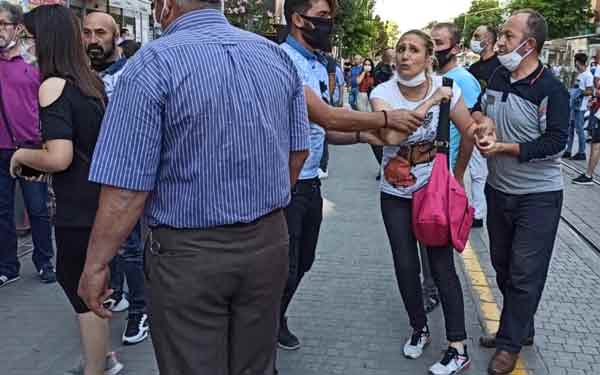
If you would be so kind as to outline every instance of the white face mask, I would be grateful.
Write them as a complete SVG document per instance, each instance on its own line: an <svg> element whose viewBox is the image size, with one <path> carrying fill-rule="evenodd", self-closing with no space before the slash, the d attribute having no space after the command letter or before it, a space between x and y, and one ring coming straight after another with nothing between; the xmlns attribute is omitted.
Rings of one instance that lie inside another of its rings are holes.
<svg viewBox="0 0 600 375"><path fill-rule="evenodd" d="M483 52L484 48L481 41L471 40L470 44L470 48L473 52L477 54L481 54Z"/></svg>
<svg viewBox="0 0 600 375"><path fill-rule="evenodd" d="M533 49L529 51L522 57L517 51L528 42L526 40L511 52L504 55L498 55L498 59L503 66L511 72L513 72L520 66L521 62L533 52Z"/></svg>
<svg viewBox="0 0 600 375"><path fill-rule="evenodd" d="M371 66L364 66L363 69L365 72L371 72L372 68Z"/></svg>
<svg viewBox="0 0 600 375"><path fill-rule="evenodd" d="M410 80L406 80L401 77L396 71L395 76L395 78L400 85L407 87L417 87L424 83L427 79L427 77L425 73L425 71L423 71L411 79Z"/></svg>
<svg viewBox="0 0 600 375"><path fill-rule="evenodd" d="M0 51L10 51L16 45L16 41L14 40L13 39L10 43L3 48L0 48Z"/></svg>

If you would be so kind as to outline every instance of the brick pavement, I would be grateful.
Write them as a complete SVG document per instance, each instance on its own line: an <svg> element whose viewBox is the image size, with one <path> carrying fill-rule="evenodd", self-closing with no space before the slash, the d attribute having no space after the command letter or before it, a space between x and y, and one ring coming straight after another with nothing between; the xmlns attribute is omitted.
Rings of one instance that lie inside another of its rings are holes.
<svg viewBox="0 0 600 375"><path fill-rule="evenodd" d="M438 359L443 347L443 320L439 309L432 314L430 322L435 341L419 361L408 361L401 356L401 348L409 331L408 322L395 282L390 251L380 215L377 184L374 180L376 165L367 146L342 147L331 147L331 178L323 183L326 202L325 219L315 267L308 275L290 309L290 326L303 340L303 348L295 352L279 352L279 365L282 375L345 374L377 375L392 374L425 374L428 366ZM596 338L600 312L593 296L600 283L599 276L592 269L600 270L593 262L599 260L581 250L581 244L562 228L561 235L546 294L538 319L538 348L524 351L528 367L536 374L548 374L546 363L555 363L557 358L564 371L556 374L599 374L600 370L593 360L600 345ZM58 287L38 284L30 260L24 260L23 281L0 290L0 330L4 339L0 351L0 374L14 375L61 374L76 363L79 353L76 324L65 298ZM113 341L127 367L125 374L157 374L150 342L133 347L121 347L118 343L126 315L119 314L113 323ZM478 306L473 299L467 283L463 281L470 350L474 363L469 373L483 375L491 351L478 348L475 343L482 331L478 316ZM495 286L485 245L485 232L479 231L473 235L473 246L480 258L490 286ZM575 339L578 345L569 345L576 353L557 355L554 350L562 350Z"/></svg>
<svg viewBox="0 0 600 375"><path fill-rule="evenodd" d="M600 301L596 298L600 285L600 257L580 238L567 226L561 222L558 236L545 290L536 319L536 356L530 359L535 374L569 375L573 374L600 375ZM562 214L595 243L600 243L600 218L597 213L600 208L600 186L579 186L571 184L571 179L577 176L575 172L565 169L565 201ZM501 304L502 298L496 285L489 255L487 234L484 229L471 233L471 244L478 255L489 285L493 286L496 301Z"/></svg>

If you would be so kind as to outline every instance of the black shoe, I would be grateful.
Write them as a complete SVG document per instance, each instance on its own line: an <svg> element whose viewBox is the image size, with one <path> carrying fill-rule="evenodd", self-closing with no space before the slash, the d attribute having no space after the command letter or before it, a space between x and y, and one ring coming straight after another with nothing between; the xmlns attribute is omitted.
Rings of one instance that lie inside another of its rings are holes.
<svg viewBox="0 0 600 375"><path fill-rule="evenodd" d="M562 156L563 159L570 159L571 157L571 153L569 152L564 152Z"/></svg>
<svg viewBox="0 0 600 375"><path fill-rule="evenodd" d="M55 269L51 266L50 266L42 268L39 272L39 276L42 283L44 283L48 284L53 283L57 281L56 276Z"/></svg>
<svg viewBox="0 0 600 375"><path fill-rule="evenodd" d="M7 285L17 281L21 278L20 277L19 275L14 276L0 275L0 288Z"/></svg>
<svg viewBox="0 0 600 375"><path fill-rule="evenodd" d="M149 331L148 318L147 314L131 314L128 318L127 325L122 337L123 345L134 345L139 343L143 341L148 337Z"/></svg>
<svg viewBox="0 0 600 375"><path fill-rule="evenodd" d="M428 314L435 310L440 304L440 298L438 294L431 294L425 297L424 308L426 314Z"/></svg>
<svg viewBox="0 0 600 375"><path fill-rule="evenodd" d="M572 180L572 183L580 185L592 185L593 183L593 178L588 176L585 174L581 174L580 176Z"/></svg>
<svg viewBox="0 0 600 375"><path fill-rule="evenodd" d="M287 325L287 318L282 319L278 337L278 344L279 348L286 350L296 350L300 348L300 342L298 338L292 333L290 331Z"/></svg>
<svg viewBox="0 0 600 375"><path fill-rule="evenodd" d="M586 154L584 153L579 153L575 155L570 159L580 161L585 161L586 159Z"/></svg>
<svg viewBox="0 0 600 375"><path fill-rule="evenodd" d="M484 224L483 219L474 219L473 221L472 228L482 228Z"/></svg>

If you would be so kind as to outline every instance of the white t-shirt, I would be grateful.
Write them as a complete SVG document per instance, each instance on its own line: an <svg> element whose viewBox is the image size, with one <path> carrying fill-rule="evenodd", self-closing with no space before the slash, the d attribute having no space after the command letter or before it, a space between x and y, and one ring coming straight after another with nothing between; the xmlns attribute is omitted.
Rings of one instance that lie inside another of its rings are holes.
<svg viewBox="0 0 600 375"><path fill-rule="evenodd" d="M579 88L584 91L588 88L594 88L594 78L590 71L586 70L578 75L576 82ZM581 106L580 111L587 111L590 98L590 96L585 96L582 101L582 105Z"/></svg>
<svg viewBox="0 0 600 375"><path fill-rule="evenodd" d="M425 99L416 102L407 100L402 94L398 86L397 80L393 79L381 84L374 89L371 94L371 99L379 99L387 103L394 109L414 110L433 95L437 89L443 86L443 78L438 76L432 76L432 86ZM403 198L411 199L413 193L425 185L429 180L432 170L433 162L416 165L411 169L411 173L415 176L416 183L412 186L404 188L401 187L397 188L393 186L384 178L381 179L381 190L386 193ZM422 142L432 142L436 138L440 106L431 107L421 127L408 138L400 144L402 145L409 145ZM384 146L383 153L382 168L384 168L390 160L396 156L400 148L397 146ZM462 94L459 86L455 83L453 86L453 95L450 106L451 112L460 100Z"/></svg>

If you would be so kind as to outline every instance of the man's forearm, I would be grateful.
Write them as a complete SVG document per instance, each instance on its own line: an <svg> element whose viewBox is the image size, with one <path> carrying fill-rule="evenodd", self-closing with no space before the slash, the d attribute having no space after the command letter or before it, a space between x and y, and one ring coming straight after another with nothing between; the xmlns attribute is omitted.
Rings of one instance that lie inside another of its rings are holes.
<svg viewBox="0 0 600 375"><path fill-rule="evenodd" d="M305 94L307 103L309 119L318 124L327 130L334 131L352 132L360 130L373 130L385 127L386 123L386 118L384 113L378 112L363 112L353 111L343 108L331 107L324 102L309 88L305 88Z"/></svg>
<svg viewBox="0 0 600 375"><path fill-rule="evenodd" d="M92 231L87 255L86 264L95 267L105 267L116 254L123 243L129 235L140 217L143 211L148 192L139 192L121 189L103 185L100 196L99 205Z"/></svg>
<svg viewBox="0 0 600 375"><path fill-rule="evenodd" d="M302 151L294 151L290 153L289 162L290 185L292 189L295 185L299 176L305 161L309 154L310 153L306 150Z"/></svg>

